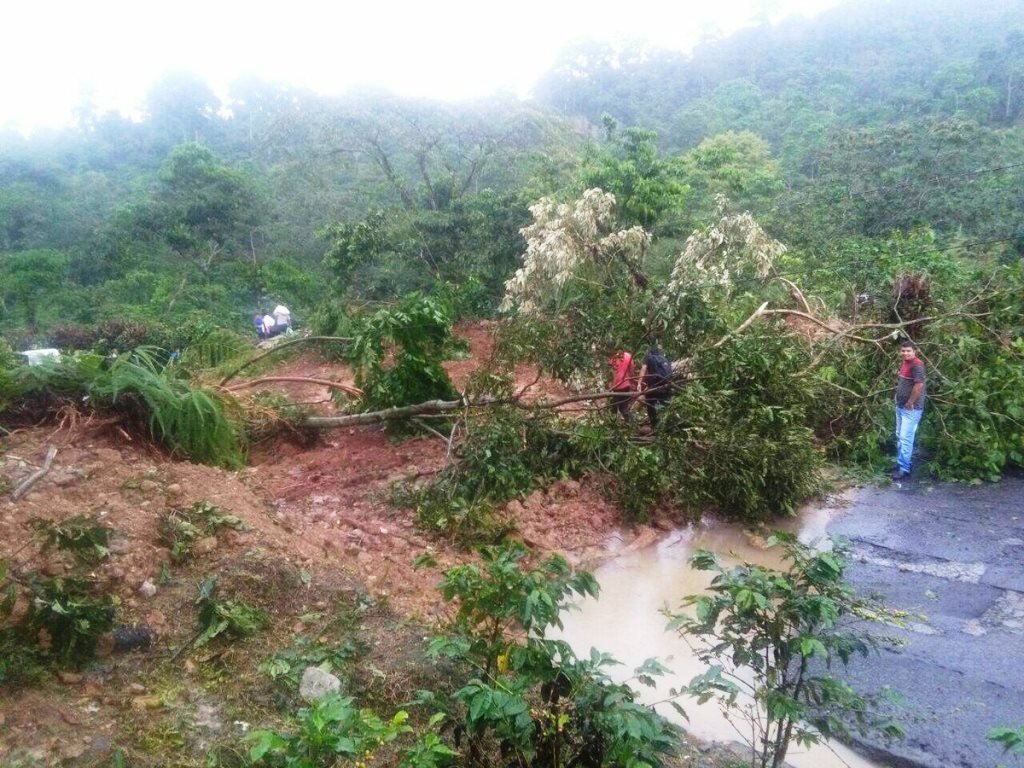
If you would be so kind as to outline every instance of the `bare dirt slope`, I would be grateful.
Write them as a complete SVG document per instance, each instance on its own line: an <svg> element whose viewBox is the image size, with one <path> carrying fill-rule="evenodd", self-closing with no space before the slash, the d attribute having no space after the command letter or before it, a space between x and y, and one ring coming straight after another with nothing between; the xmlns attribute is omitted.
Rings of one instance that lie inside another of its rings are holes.
<svg viewBox="0 0 1024 768"><path fill-rule="evenodd" d="M58 554L41 552L29 526L32 519L61 520L91 513L117 532L109 558L94 569L95 577L120 598L119 624L148 626L155 634L155 646L141 653L107 656L82 673L66 674L20 692L0 696L0 765L105 765L116 747L124 749L131 765L162 765L171 753L182 764L199 764L209 745L239 738L251 721L267 725L279 708L281 694L256 668L275 651L294 644L326 642L329 617L354 612L355 597L374 608L359 614L358 628L369 634L366 669L390 669L364 683L388 701L413 684L398 667L421 644L423 631L443 610L435 588L440 570L412 568L413 557L429 549L436 554L439 569L468 557L444 541L426 539L415 529L411 511L389 505L389 488L397 481L431 475L448 461L446 442L434 437L394 442L378 428L328 430L312 448L281 442L254 450L250 467L237 473L170 460L154 448L102 424L80 421L19 431L0 442L0 482L9 489L35 470L50 444L59 449L51 471L18 501L0 500L0 553L22 573L37 570L51 576L65 574L72 565ZM618 549L642 546L657 537L656 529L618 530L616 510L603 499L595 482L562 481L508 505L505 511L520 536L542 551L564 553L572 562L590 564L609 555L609 541ZM224 590L268 609L272 621L269 630L219 651L183 649L195 636L195 585L209 574L218 574ZM248 531L224 529L197 542L187 561L172 563L160 521L169 511L187 509L199 501L215 505L241 518ZM491 354L490 328L479 325L460 329L472 348L468 358L447 365L457 387ZM280 367L275 373L352 381L345 367L302 356ZM325 389L307 384L267 384L326 413L333 409ZM533 394L557 398L567 392L524 367L516 379Z"/></svg>

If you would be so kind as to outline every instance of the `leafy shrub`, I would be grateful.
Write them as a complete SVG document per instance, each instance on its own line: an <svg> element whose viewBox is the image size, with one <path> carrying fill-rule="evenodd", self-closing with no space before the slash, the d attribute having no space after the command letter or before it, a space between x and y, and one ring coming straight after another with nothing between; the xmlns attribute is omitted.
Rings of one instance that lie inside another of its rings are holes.
<svg viewBox="0 0 1024 768"><path fill-rule="evenodd" d="M193 643L193 648L198 648L219 637L248 637L254 635L269 623L269 615L265 610L237 600L217 598L217 578L209 577L200 583L196 604L199 610L198 616L199 634Z"/></svg>
<svg viewBox="0 0 1024 768"><path fill-rule="evenodd" d="M26 618L27 626L34 631L44 630L49 638L49 654L55 656L60 662L77 666L95 655L100 637L113 628L118 599L98 592L95 582L87 578L72 576L64 578L42 578L37 574L31 574L28 581L31 600Z"/></svg>
<svg viewBox="0 0 1024 768"><path fill-rule="evenodd" d="M172 371L160 370L152 349L141 348L117 358L105 375L96 377L89 388L90 394L104 399L115 407L138 408L145 417L153 434L171 450L200 463L237 468L243 464L242 435L236 415L230 412L236 407L233 399L218 391L191 386L188 382L177 377Z"/></svg>
<svg viewBox="0 0 1024 768"><path fill-rule="evenodd" d="M220 529L229 528L240 531L251 530L240 518L227 512L222 508L204 501L197 501L188 509L173 508L162 515L160 526L160 541L171 550L171 560L181 561L190 557L193 544L200 539L215 535Z"/></svg>
<svg viewBox="0 0 1024 768"><path fill-rule="evenodd" d="M614 501L630 521L645 522L648 518L650 511L658 505L670 491L673 473L667 471L666 464L672 452L665 450L665 445L643 446L624 441L612 443L609 447L607 464L610 482L605 485L607 495Z"/></svg>
<svg viewBox="0 0 1024 768"><path fill-rule="evenodd" d="M637 703L627 683L613 683L603 671L615 661L593 650L590 659L578 659L567 643L546 639L547 630L561 626L560 614L576 596L597 595L598 585L589 573L572 571L562 557L550 557L534 567L524 567L528 552L520 543L480 549L481 563L448 568L440 587L444 599L457 605L450 631L430 642L429 653L464 665L471 677L447 702L431 692L421 692L419 702L446 709L457 726L454 733L456 746L464 742L468 762L477 764L552 765L594 765L657 766L676 743L677 731L651 709ZM636 671L636 680L645 685L665 670L652 659Z"/></svg>
<svg viewBox="0 0 1024 768"><path fill-rule="evenodd" d="M36 572L18 576L10 572L8 563L0 559L0 684L15 687L33 682L39 678L47 662L78 667L95 655L101 637L112 629L119 600L99 590L95 576L87 570L106 555L111 529L96 524L93 518L80 516L60 524L34 520L33 525L43 537L43 549L54 547L72 552L77 560L77 569L65 577L48 577ZM24 598L28 607L17 617L14 610L20 595Z"/></svg>
<svg viewBox="0 0 1024 768"><path fill-rule="evenodd" d="M456 447L457 462L448 466L426 487L418 489L401 489L394 497L394 503L415 508L417 523L425 530L450 536L462 542L494 541L507 531L507 524L495 517L495 505L529 492L552 478L577 474L585 465L578 459L577 450L566 436L555 431L553 417L530 416L515 408L495 408L471 422L467 438Z"/></svg>
<svg viewBox="0 0 1024 768"><path fill-rule="evenodd" d="M726 570L712 552L698 551L691 558L692 567L715 574L707 595L692 595L683 602L695 610L673 615L669 628L696 639L698 658L711 665L704 674L694 679L685 690L700 700L717 699L728 717L740 717L750 725L748 745L756 756L750 766L782 768L792 739L805 746L833 736L848 736L851 724L862 732L875 729L888 739L903 735L900 726L876 714L880 699L861 696L830 674L834 661L846 665L854 655L863 655L895 642L870 633L861 622L868 620L901 624L900 616L873 600L857 598L843 580L846 563L843 546L838 545L831 551L816 551L799 543L791 534L776 534L768 543L781 545L788 567L784 572L747 563Z"/></svg>
<svg viewBox="0 0 1024 768"><path fill-rule="evenodd" d="M61 325L54 328L48 335L52 345L63 350L77 350L90 351L105 355L117 352L122 352L144 346L168 350L179 349L185 346L195 329L186 330L151 322L144 323L112 320L101 322L95 325Z"/></svg>
<svg viewBox="0 0 1024 768"><path fill-rule="evenodd" d="M253 343L232 330L215 328L201 338L190 343L182 352L180 364L185 370L195 373L205 372L230 364L236 364L243 358L252 353Z"/></svg>
<svg viewBox="0 0 1024 768"><path fill-rule="evenodd" d="M376 751L402 737L408 738L414 733L405 711L399 711L387 722L369 710L355 708L352 698L330 694L298 712L296 718L297 730L284 734L269 730L255 731L247 737L252 744L248 755L255 765L287 766L291 768L328 768L332 766L350 765L362 768L372 763ZM450 764L456 753L441 743L435 734L429 731L419 736L414 744L407 748L399 765L405 768L439 768ZM439 720L432 720L428 727L433 728Z"/></svg>
<svg viewBox="0 0 1024 768"><path fill-rule="evenodd" d="M143 347L121 355L108 364L102 356L91 353L80 353L40 366L19 365L0 369L0 412L8 419L34 420L53 416L63 406L81 407L84 401L91 408L116 411L134 421L139 428L147 430L172 452L198 462L235 468L242 466L245 447L235 400L221 391L192 386L172 369L163 366L161 350Z"/></svg>
<svg viewBox="0 0 1024 768"><path fill-rule="evenodd" d="M434 399L453 399L456 394L447 373L441 365L446 347L451 337L451 320L448 307L438 299L413 293L395 304L354 320L351 334L354 338L348 358L356 371L355 382L365 392L360 402L365 411L419 403Z"/></svg>
<svg viewBox="0 0 1024 768"><path fill-rule="evenodd" d="M87 564L93 564L108 557L110 540L113 529L100 523L94 515L79 515L60 521L53 521L38 519L32 520L32 527L44 538L44 552L47 547L55 547L72 553L76 559Z"/></svg>

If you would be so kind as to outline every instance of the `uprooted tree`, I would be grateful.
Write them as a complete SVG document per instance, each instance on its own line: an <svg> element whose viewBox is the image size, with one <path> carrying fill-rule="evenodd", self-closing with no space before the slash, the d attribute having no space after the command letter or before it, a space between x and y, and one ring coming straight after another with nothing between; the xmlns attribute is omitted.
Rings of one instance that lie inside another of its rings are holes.
<svg viewBox="0 0 1024 768"><path fill-rule="evenodd" d="M749 520L787 512L816 489L816 471L826 452L873 463L884 458L890 425L894 341L904 335L919 339L931 370L931 422L921 442L934 453L932 469L952 477L987 477L1022 462L1024 401L1009 382L1022 372L1020 266L965 249L937 249L928 230L894 237L882 247L844 241L830 254L793 253L772 237L747 213L730 213L724 198L714 222L694 232L671 265L652 259L652 237L640 227L615 230L614 196L593 188L568 204L544 198L530 209L535 221L522 231L527 243L522 266L508 282L503 308L508 318L499 337L496 360L461 400L425 405L411 415L454 413L471 426L452 453L460 459L411 499L426 524L461 534L501 502L554 477L590 473L607 475L606 489L630 515L643 517L655 504L711 508ZM656 341L676 361L677 387L657 436L637 435L603 413L602 361L621 348L640 352ZM581 392L568 414L564 402L529 401L496 374L524 360Z"/></svg>
<svg viewBox="0 0 1024 768"><path fill-rule="evenodd" d="M639 226L616 229L613 195L594 188L568 204L544 198L530 209L534 222L522 230L527 246L521 267L508 281L494 357L458 396L440 364L451 349L451 313L439 298L414 295L390 307L331 316L322 329L356 370L358 388L327 382L348 396L341 416L296 418L296 425L317 428L398 421L444 439L451 460L429 485L402 494L426 528L472 540L502 527L496 506L558 477L600 474L603 488L632 519L644 518L655 506L719 510L750 521L790 511L817 488L817 469L826 454L875 464L884 458L889 430L893 340L903 334L917 338L930 371L929 413L921 441L939 474L966 479L993 477L1024 460L1024 396L1014 384L1024 373L1022 266L970 248L936 248L928 230L894 236L885 244L844 241L825 254L788 251L747 213L730 212L724 198L713 222L691 234L678 256L668 262L652 236ZM226 445L244 439L253 401L238 401L239 384L226 388L238 365L196 390L209 373L140 367L130 354L109 371L98 363L37 373L0 371L0 394L21 409L29 392L110 392L110 403L137 404L136 412L172 449L197 459L190 440L221 462L242 455ZM641 432L608 415L602 362L617 350L642 351L657 342L675 362L676 389L656 434ZM527 360L579 393L553 402L514 386L514 365ZM197 406L216 406L224 415L216 451L201 441ZM129 379L110 383L112 372Z"/></svg>

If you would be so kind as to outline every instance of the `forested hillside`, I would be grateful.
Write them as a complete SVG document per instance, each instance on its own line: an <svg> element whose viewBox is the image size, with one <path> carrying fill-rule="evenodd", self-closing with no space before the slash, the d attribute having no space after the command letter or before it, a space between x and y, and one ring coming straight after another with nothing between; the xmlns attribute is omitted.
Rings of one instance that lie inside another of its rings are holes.
<svg viewBox="0 0 1024 768"><path fill-rule="evenodd" d="M791 358L792 376L814 375L792 418L839 453L878 459L887 428L871 384L889 368L879 336L925 339L941 379L934 400L946 430L960 422L961 443L940 442L939 464L961 477L994 476L1007 464L1021 464L1024 409L1003 387L1019 365L1020 260L1024 247L1024 7L1008 0L993 0L970 9L944 2L847 2L812 20L757 26L701 45L691 54L586 44L567 52L526 103L508 97L451 105L364 91L331 98L263 82L242 82L223 102L197 77L179 73L154 84L141 118L101 113L83 103L76 127L26 138L7 133L0 156L0 322L12 346L123 349L142 344L180 350L219 327L251 335L252 316L282 302L290 306L298 326L358 340L349 354L367 387L364 410L453 394L432 356L446 347L451 319L514 309L521 337L506 348L567 382L593 383L605 352L660 341L674 359L694 357L723 376L718 394L731 396L730 363L715 360L716 340L766 302L793 324L796 310L822 333L861 343ZM396 343L421 374L383 363ZM764 347L775 373L798 340L777 348ZM786 508L808 488L792 486L768 506ZM738 434L760 434L764 425L743 422ZM825 396L830 417L808 403Z"/></svg>
<svg viewBox="0 0 1024 768"><path fill-rule="evenodd" d="M527 205L543 194L570 194L600 184L619 194L663 196L662 232L682 237L709 220L715 193L726 193L735 209L750 210L787 244L835 249L838 238L879 237L925 225L943 236L987 243L1008 254L1024 247L1024 140L1024 12L1016 1L991 0L967 11L958 2L846 3L816 18L755 27L700 45L692 54L585 43L569 51L537 87L537 105L504 98L458 106L412 101L370 91L333 99L253 80L237 84L225 103L194 75L172 74L154 85L139 121L81 105L76 128L32 136L4 135L0 155L0 242L5 280L0 305L5 331L48 332L58 325L117 319L159 319L176 326L193 310L239 328L265 297L290 301L306 316L327 296L327 277L338 290L378 299L455 282L470 311L490 311L524 246L517 230L528 221ZM655 134L623 131L630 125Z"/></svg>
<svg viewBox="0 0 1024 768"><path fill-rule="evenodd" d="M734 756L712 763L610 671L610 655L580 656L552 634L561 612L599 586L574 565L644 548L672 526L692 526L706 514L764 532L852 472L877 478L893 459L893 424L922 425L902 432L893 482L997 480L1024 462L1024 5L1018 0L848 1L815 18L754 26L684 53L586 43L567 51L525 102L507 95L452 105L360 89L335 98L263 81L238 82L226 97L186 72L155 82L139 115L106 114L83 102L73 127L25 136L0 129L0 490L6 498L0 532L0 689L14 693L0 752L13 765L396 765L423 768L504 765L737 766ZM722 694L751 718L749 765L783 765L789 745L864 729L899 734L879 696L865 697L821 672L890 639L848 634L846 616L873 617L898 628L921 611L891 613L844 587L842 547L817 553L785 537L786 574L747 565L726 572L706 553L690 562L716 575L712 597L693 597L696 620L676 615L675 629L717 638L749 676L712 668L665 698ZM886 567L940 578L925 564L942 559L951 583L980 568L946 529L920 533L944 546L906 569L884 543ZM995 583L980 582L993 606L969 613L1019 630L1019 605L993 597ZM989 738L1015 749L1024 738L1016 723L990 723ZM990 530L1012 567L1019 525ZM635 669L633 682L647 686L667 669L652 658ZM733 678L751 690L766 712L737 698ZM960 592L940 590L961 628ZM946 709L978 708L969 689Z"/></svg>
<svg viewBox="0 0 1024 768"><path fill-rule="evenodd" d="M640 48L622 51L603 44L583 44L568 52L537 88L541 102L597 122L605 112L625 124L639 124L657 130L666 151L687 152L714 136L749 130L765 140L782 166L777 193L762 210L792 240L823 243L840 234L880 236L921 224L985 239L1011 236L1020 225L1023 153L1019 126L1024 115L1024 9L1014 0L987 0L967 8L960 2L870 1L844 3L812 20L791 20L774 27L766 24L699 46L691 55ZM722 147L720 138L703 161L735 176L743 152Z"/></svg>

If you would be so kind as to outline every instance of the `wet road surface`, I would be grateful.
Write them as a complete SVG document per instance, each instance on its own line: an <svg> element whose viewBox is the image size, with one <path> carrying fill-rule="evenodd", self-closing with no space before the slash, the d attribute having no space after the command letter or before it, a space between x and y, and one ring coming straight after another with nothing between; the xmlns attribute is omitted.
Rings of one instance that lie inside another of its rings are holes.
<svg viewBox="0 0 1024 768"><path fill-rule="evenodd" d="M828 524L828 534L846 536L852 543L852 562L846 576L859 593L881 593L890 607L927 617L912 617L908 630L885 631L905 638L907 647L852 663L845 677L857 690L870 693L888 684L905 698L897 713L908 735L905 741L888 746L868 740L859 745L883 765L937 768L991 768L1000 763L1015 765L1014 760L984 738L990 726L1024 726L1024 478L1009 478L998 484L970 487L916 481L860 491L851 507Z"/></svg>

